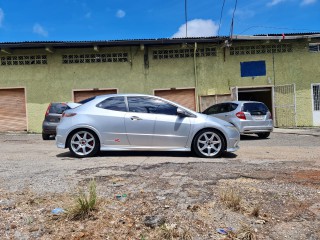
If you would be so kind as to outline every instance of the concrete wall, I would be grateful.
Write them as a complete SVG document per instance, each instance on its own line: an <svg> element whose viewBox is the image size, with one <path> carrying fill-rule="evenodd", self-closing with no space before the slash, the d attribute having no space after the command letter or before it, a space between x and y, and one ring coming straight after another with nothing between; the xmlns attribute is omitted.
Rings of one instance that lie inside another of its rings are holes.
<svg viewBox="0 0 320 240"><path fill-rule="evenodd" d="M84 49L54 49L54 53L48 53L41 49L25 50L19 50L13 51L12 55L24 55L47 54L48 65L0 66L0 88L7 87L26 87L27 100L28 130L32 132L41 132L41 125L45 111L50 101L72 101L72 89L116 88L122 93L140 93L153 94L154 89L187 88L198 86L197 90L198 95L219 94L225 94L230 93L230 86L269 86L296 83L297 119L299 126L312 126L312 112L311 83L320 83L320 53L308 53L308 41L292 41L293 51L289 53L259 54L231 56L228 48L225 49L218 45L208 44L204 45L198 44L198 48L216 46L217 56L190 58L179 58L155 60L152 56L152 51L156 49L176 49L181 47L180 45L149 47L142 50L138 47L119 47L101 48L99 53L118 52L128 52L130 62L70 64L62 64L62 54L71 54L95 53L92 48ZM240 61L266 60L267 76L251 78L240 78ZM247 42L241 43L235 42L234 47L240 44L247 45L261 44L261 42ZM144 55L148 51L149 60L147 68L145 65ZM8 56L2 52L0 56Z"/></svg>

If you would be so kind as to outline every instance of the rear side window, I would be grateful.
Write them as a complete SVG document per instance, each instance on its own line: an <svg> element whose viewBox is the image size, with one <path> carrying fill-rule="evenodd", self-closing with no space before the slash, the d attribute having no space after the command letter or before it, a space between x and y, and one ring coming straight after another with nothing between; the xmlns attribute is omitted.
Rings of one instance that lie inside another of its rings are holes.
<svg viewBox="0 0 320 240"><path fill-rule="evenodd" d="M68 107L66 103L52 103L49 110L49 113L60 114L62 114L66 109L67 111Z"/></svg>
<svg viewBox="0 0 320 240"><path fill-rule="evenodd" d="M269 110L268 109L265 104L261 103L244 103L243 107L243 111L246 112L248 112L252 115L266 115Z"/></svg>
<svg viewBox="0 0 320 240"><path fill-rule="evenodd" d="M139 97L128 97L129 112L133 112L150 113L155 114L176 115L177 115L177 107L173 105L156 98L144 97Z"/></svg>
<svg viewBox="0 0 320 240"><path fill-rule="evenodd" d="M120 111L126 112L127 110L124 97L110 97L101 102L102 103L97 104L97 107L102 108L107 110Z"/></svg>

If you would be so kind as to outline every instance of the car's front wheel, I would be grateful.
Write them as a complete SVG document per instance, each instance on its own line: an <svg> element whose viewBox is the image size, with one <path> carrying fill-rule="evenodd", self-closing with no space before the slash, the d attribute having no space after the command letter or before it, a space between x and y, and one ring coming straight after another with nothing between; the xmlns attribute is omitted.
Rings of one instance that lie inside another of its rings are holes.
<svg viewBox="0 0 320 240"><path fill-rule="evenodd" d="M99 150L100 146L99 140L97 136L93 131L89 130L83 130L78 130L72 133L70 137L69 136L69 140L68 144L70 152L76 157L81 158L87 157L91 157L97 154Z"/></svg>
<svg viewBox="0 0 320 240"><path fill-rule="evenodd" d="M220 132L217 131L212 129L205 129L196 134L193 143L193 151L200 157L207 158L211 158L218 157L224 152L225 148L225 143L223 138Z"/></svg>

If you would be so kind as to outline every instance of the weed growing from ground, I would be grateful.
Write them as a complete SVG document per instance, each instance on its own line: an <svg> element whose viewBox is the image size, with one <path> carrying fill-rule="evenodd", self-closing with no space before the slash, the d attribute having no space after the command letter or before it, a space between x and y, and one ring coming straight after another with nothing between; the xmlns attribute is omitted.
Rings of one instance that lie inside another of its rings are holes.
<svg viewBox="0 0 320 240"><path fill-rule="evenodd" d="M241 223L241 228L237 232L236 239L243 240L257 240L256 234L255 233L250 226L244 223Z"/></svg>
<svg viewBox="0 0 320 240"><path fill-rule="evenodd" d="M158 229L160 230L157 239L166 240L192 240L193 238L190 231L186 229L177 229L176 224L168 225L169 224L164 224Z"/></svg>
<svg viewBox="0 0 320 240"><path fill-rule="evenodd" d="M235 211L239 211L240 209L241 196L240 196L238 192L231 188L228 188L223 191L220 192L220 199L226 206L227 207Z"/></svg>
<svg viewBox="0 0 320 240"><path fill-rule="evenodd" d="M91 180L89 184L89 194L85 194L84 191L80 191L78 196L76 198L76 204L67 212L68 216L69 219L74 220L81 220L87 218L91 215L92 211L96 209L97 199L96 187L96 183L95 180Z"/></svg>
<svg viewBox="0 0 320 240"><path fill-rule="evenodd" d="M260 206L256 205L252 210L250 214L251 216L255 217L259 217L260 213Z"/></svg>

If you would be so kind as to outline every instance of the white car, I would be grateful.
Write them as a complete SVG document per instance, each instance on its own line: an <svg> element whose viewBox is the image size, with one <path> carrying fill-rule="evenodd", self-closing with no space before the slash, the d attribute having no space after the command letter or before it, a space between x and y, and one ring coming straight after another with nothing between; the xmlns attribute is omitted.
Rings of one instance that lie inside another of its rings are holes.
<svg viewBox="0 0 320 240"><path fill-rule="evenodd" d="M69 107L75 107L64 112L57 128L56 143L59 148L68 148L73 155L77 157L88 157L96 155L99 151L116 150L120 151L131 150L176 151L189 151L193 150L199 157L218 157L225 151L232 152L237 150L240 137L238 130L231 124L225 121L202 114L193 111L170 101L155 96L135 94L113 94L94 97L81 102L85 104L69 104Z"/></svg>
<svg viewBox="0 0 320 240"><path fill-rule="evenodd" d="M205 110L203 113L229 122L237 128L241 134L257 134L259 138L267 138L273 130L273 123L272 116L269 110L265 104L261 102L251 101L232 101L228 102L225 102L213 105Z"/></svg>

